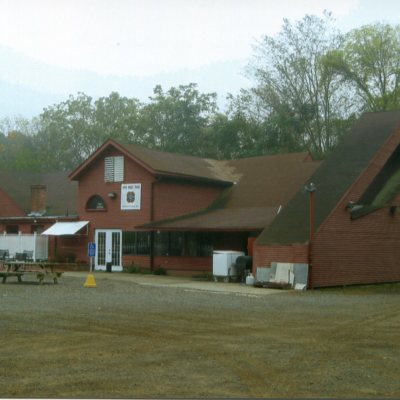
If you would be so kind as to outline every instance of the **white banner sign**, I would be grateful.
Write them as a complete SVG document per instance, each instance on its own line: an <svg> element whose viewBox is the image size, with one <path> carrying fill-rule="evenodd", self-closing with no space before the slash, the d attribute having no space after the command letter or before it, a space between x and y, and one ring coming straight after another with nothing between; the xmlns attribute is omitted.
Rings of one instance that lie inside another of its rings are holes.
<svg viewBox="0 0 400 400"><path fill-rule="evenodd" d="M121 184L121 210L140 210L141 206L141 183L137 183L133 184Z"/></svg>

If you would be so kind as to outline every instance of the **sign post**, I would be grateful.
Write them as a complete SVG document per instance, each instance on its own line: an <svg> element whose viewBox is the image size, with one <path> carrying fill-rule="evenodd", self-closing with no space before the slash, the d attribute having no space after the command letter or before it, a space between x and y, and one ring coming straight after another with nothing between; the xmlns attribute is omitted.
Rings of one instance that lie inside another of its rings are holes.
<svg viewBox="0 0 400 400"><path fill-rule="evenodd" d="M95 276L91 273L93 269L93 264L96 251L96 244L93 242L89 242L88 245L88 255L90 258L90 270L85 283L84 282L84 287L96 287L96 283L94 277Z"/></svg>
<svg viewBox="0 0 400 400"><path fill-rule="evenodd" d="M93 270L94 259L96 250L96 243L92 242L89 242L88 245L88 255L90 258L90 272L94 271Z"/></svg>

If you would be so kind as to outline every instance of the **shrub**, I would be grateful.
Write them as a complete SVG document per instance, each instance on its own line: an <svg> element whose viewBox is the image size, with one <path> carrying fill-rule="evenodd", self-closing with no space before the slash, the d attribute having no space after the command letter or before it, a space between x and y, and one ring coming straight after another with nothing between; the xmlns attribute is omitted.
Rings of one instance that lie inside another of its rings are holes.
<svg viewBox="0 0 400 400"><path fill-rule="evenodd" d="M167 270L165 268L159 267L154 270L154 275L167 275Z"/></svg>
<svg viewBox="0 0 400 400"><path fill-rule="evenodd" d="M67 253L65 256L65 262L70 263L75 263L76 259L76 254L72 253Z"/></svg>
<svg viewBox="0 0 400 400"><path fill-rule="evenodd" d="M132 273L132 274L136 273L140 273L140 268L138 266L132 265L128 267L128 273Z"/></svg>

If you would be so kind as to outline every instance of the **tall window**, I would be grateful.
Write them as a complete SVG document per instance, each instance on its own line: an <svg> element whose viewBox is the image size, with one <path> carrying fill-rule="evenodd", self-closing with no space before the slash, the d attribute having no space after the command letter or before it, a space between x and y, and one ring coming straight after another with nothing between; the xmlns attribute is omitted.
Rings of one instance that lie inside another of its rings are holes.
<svg viewBox="0 0 400 400"><path fill-rule="evenodd" d="M104 178L105 182L122 182L124 179L124 157L122 156L116 156L112 157L106 157L105 160L105 171Z"/></svg>
<svg viewBox="0 0 400 400"><path fill-rule="evenodd" d="M123 255L150 255L150 232L133 231L129 232L124 231L122 237L122 251Z"/></svg>

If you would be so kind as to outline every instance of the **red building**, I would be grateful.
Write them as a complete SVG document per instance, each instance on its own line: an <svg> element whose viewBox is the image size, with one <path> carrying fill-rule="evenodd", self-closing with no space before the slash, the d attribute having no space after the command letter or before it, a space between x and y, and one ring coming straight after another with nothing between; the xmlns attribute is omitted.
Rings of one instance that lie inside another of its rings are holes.
<svg viewBox="0 0 400 400"><path fill-rule="evenodd" d="M306 263L311 265L309 272L309 284L315 287L400 281L400 111L367 114L362 116L342 142L309 179L306 184L314 183L316 188L314 195L314 234L310 243L310 218L309 195L300 190L282 211L257 239L255 247L254 267L270 266L271 262Z"/></svg>
<svg viewBox="0 0 400 400"><path fill-rule="evenodd" d="M97 247L95 261L96 269L104 270L108 262L112 263L113 270L118 271L133 264L153 269L162 267L175 274L190 274L203 271L212 271L212 249L223 249L249 251L248 245L276 215L315 170L319 163L312 161L307 153L280 155L228 161L219 161L155 151L131 144L124 145L113 140L109 140L81 165L70 174L71 180L78 182L78 213L81 220L90 221L87 240L95 242ZM75 251L78 259L87 259L87 245L80 242Z"/></svg>
<svg viewBox="0 0 400 400"><path fill-rule="evenodd" d="M203 271L212 271L212 250L238 250L253 255L253 273L259 267L269 267L274 262L309 264L309 284L313 287L400 281L400 111L364 114L333 153L323 162L314 162L306 152L224 161L205 159L162 152L109 140L67 177L63 174L0 173L0 229L9 234L40 232L49 227L54 235L50 245L55 249L53 256L60 260L73 259L88 264L87 243L96 243L95 268L103 271L108 264L116 271L135 265L151 269L164 268L173 274L193 274ZM310 207L311 195L303 190L311 183L315 184L316 190L312 195L314 207ZM314 224L313 234L310 241L310 224Z"/></svg>
<svg viewBox="0 0 400 400"><path fill-rule="evenodd" d="M77 184L69 180L66 173L42 173L12 172L0 171L0 231L5 235L21 235L39 234L58 221L78 221L76 210ZM46 252L50 258L55 258L56 238L50 238L49 254L46 250ZM68 241L65 241L64 255L73 255L68 247ZM0 242L0 248L4 249L4 236ZM69 240L75 242L76 237ZM76 244L74 242L72 251Z"/></svg>

